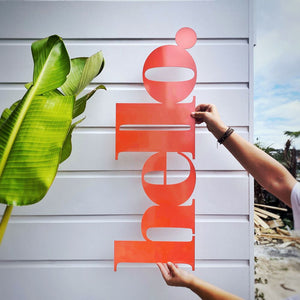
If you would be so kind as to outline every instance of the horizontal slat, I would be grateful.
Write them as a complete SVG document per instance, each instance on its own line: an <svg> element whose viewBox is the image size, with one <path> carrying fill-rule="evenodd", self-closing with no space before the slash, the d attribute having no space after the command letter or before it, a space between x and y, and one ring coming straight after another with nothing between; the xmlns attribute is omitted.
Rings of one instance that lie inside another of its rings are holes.
<svg viewBox="0 0 300 300"><path fill-rule="evenodd" d="M144 192L141 182L141 174L138 172L114 172L107 174L109 172L105 172L100 174L89 173L80 175L72 174L58 174L51 188L45 198L40 202L34 205L13 208L13 215L107 215L130 214L143 214L147 208L154 204ZM249 208L248 193L249 191L248 182L249 180L247 174L237 174L229 172L222 174L199 173L198 171L195 189L191 197L195 199L195 206L196 214L249 214ZM168 177L177 182L183 181L186 177L182 172L169 172ZM0 216L4 211L4 205L0 205Z"/></svg>
<svg viewBox="0 0 300 300"><path fill-rule="evenodd" d="M188 290L184 288L172 288L167 286L163 280L157 267L153 265L144 267L140 267L136 265L132 267L124 267L120 265L117 272L113 272L113 264L93 263L86 262L80 263L73 262L71 265L62 263L34 264L31 263L14 265L0 264L1 297L7 300L16 300L25 299L24 294L29 299L57 300L64 299L80 300L87 299L92 300L107 299L111 300L124 299L140 300L167 299L179 300L184 299L190 300L199 298ZM240 296L244 299L249 299L249 267L245 264L233 262L223 263L214 262L214 264L199 263L196 267L195 275L230 292ZM16 280L17 273L20 280Z"/></svg>
<svg viewBox="0 0 300 300"><path fill-rule="evenodd" d="M115 126L116 110L116 103L158 103L149 97L143 85L114 85L107 84L107 91L99 90L89 101L85 112L86 118L79 126L86 126L99 127L106 126L110 127ZM232 126L249 126L248 101L248 87L241 85L223 85L221 84L203 85L197 84L188 100L192 96L196 96L196 105L203 103L214 103L217 107L225 123ZM25 95L25 88L21 85L0 85L0 112ZM95 86L91 86L85 90L89 91ZM232 109L234 106L235 110Z"/></svg>
<svg viewBox="0 0 300 300"><path fill-rule="evenodd" d="M156 48L166 44L172 44L175 42L169 41L128 41L124 42L112 41L88 41L75 42L68 41L66 44L70 57L90 56L98 51L102 50L106 63L103 72L96 78L94 82L115 83L141 83L143 66L148 55ZM197 82L248 82L248 44L239 42L225 42L199 42L190 50L197 67ZM14 82L12 83L32 81L32 74L33 66L30 48L30 43L21 41L17 42L8 42L0 43L0 63L1 67L0 82Z"/></svg>
<svg viewBox="0 0 300 300"><path fill-rule="evenodd" d="M96 260L100 259L102 260L113 259L114 247L114 240L144 240L141 233L140 217L122 217L116 218L106 217L68 217L52 218L42 217L12 217L1 245L0 260L84 260L88 259ZM249 259L249 224L247 219L243 217L208 217L202 216L197 218L195 232L195 259ZM177 231L177 236L182 240L190 238L190 234L186 232ZM160 232L155 236L169 238L169 235L165 235Z"/></svg>
<svg viewBox="0 0 300 300"><path fill-rule="evenodd" d="M143 152L123 152L119 154L118 160L115 160L115 134L113 130L108 129L107 131L89 130L78 130L73 133L73 148L71 156L64 162L60 166L60 170L142 170L144 163L152 154ZM206 130L196 132L196 149L195 154L196 160L192 162L195 166L196 170L243 170L242 166L239 164L224 146L218 146L215 138ZM189 166L186 159L174 153L170 153L168 161L168 170L189 170ZM248 138L248 132L236 131L247 140Z"/></svg>
<svg viewBox="0 0 300 300"><path fill-rule="evenodd" d="M157 1L152 2L146 1L123 1L119 2L111 1L36 1L16 2L12 1L0 2L0 17L1 21L0 38L40 38L55 33L68 38L174 38L176 31L182 27L190 26L197 32L198 38L222 37L227 38L247 38L249 34L248 0L223 0L221 1Z"/></svg>

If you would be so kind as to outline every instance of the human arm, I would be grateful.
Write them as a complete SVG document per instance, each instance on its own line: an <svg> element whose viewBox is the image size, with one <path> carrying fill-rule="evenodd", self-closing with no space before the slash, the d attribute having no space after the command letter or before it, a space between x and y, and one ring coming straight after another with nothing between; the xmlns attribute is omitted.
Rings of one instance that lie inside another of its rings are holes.
<svg viewBox="0 0 300 300"><path fill-rule="evenodd" d="M247 141L234 132L224 141L224 145L250 174L256 179L259 184L286 204L291 207L290 195L293 188L297 181L282 165L270 156L260 149ZM218 139L223 135L228 128L221 119L215 106L211 104L201 104L196 107L195 111L191 114L195 119L198 124L205 122L209 131Z"/></svg>
<svg viewBox="0 0 300 300"><path fill-rule="evenodd" d="M186 287L190 289L200 297L204 300L240 300L241 298L236 296L217 287L209 283L204 281L192 274L178 267L169 261L167 264L157 263L158 266L164 279L168 285L173 286L177 286Z"/></svg>

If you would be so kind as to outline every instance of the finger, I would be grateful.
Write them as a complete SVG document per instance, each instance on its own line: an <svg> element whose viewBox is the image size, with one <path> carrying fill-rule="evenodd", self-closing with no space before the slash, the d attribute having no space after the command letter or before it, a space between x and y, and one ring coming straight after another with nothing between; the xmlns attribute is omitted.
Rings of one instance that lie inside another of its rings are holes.
<svg viewBox="0 0 300 300"><path fill-rule="evenodd" d="M191 118L192 117L195 119L196 123L201 124L203 121L204 123L204 114L206 113L202 112L192 112L191 114Z"/></svg>
<svg viewBox="0 0 300 300"><path fill-rule="evenodd" d="M163 274L167 271L166 270L165 266L161 263L157 263L157 265L159 268L161 273Z"/></svg>
<svg viewBox="0 0 300 300"><path fill-rule="evenodd" d="M170 271L172 277L174 277L178 274L178 270L174 264L170 262L168 262L167 265Z"/></svg>
<svg viewBox="0 0 300 300"><path fill-rule="evenodd" d="M193 111L195 112L191 112L191 116L195 118L200 118L204 116L205 112L201 112Z"/></svg>
<svg viewBox="0 0 300 300"><path fill-rule="evenodd" d="M162 266L166 274L170 274L169 269L170 268L168 268L166 263L162 263Z"/></svg>
<svg viewBox="0 0 300 300"><path fill-rule="evenodd" d="M200 105L196 106L195 111L206 111L210 108L210 104L198 104Z"/></svg>
<svg viewBox="0 0 300 300"><path fill-rule="evenodd" d="M167 280L170 275L169 271L166 265L161 263L157 263L157 265L159 268L162 275L165 281L166 280Z"/></svg>
<svg viewBox="0 0 300 300"><path fill-rule="evenodd" d="M156 263L156 264L161 271L162 265L162 263Z"/></svg>

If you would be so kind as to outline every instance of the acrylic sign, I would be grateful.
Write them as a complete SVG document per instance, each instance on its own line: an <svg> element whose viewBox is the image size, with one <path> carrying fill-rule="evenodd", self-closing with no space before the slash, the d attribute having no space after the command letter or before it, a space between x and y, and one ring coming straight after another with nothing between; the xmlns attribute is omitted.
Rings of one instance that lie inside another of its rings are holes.
<svg viewBox="0 0 300 300"><path fill-rule="evenodd" d="M117 104L116 111L116 160L120 152L156 152L145 163L142 170L142 185L145 192L154 205L146 210L141 221L141 230L144 240L140 241L115 241L114 248L114 270L119 263L145 263L168 262L190 264L194 270L195 250L195 199L191 205L183 205L192 195L196 181L196 173L193 163L184 152L192 154L193 160L195 156L195 124L194 119L190 117L190 112L194 110L195 104L195 96L190 103L179 103L189 96L195 86L197 73L195 62L192 57L186 49L193 47L197 40L195 32L189 28L181 28L176 35L176 45L165 45L154 50L146 59L143 70L143 80L145 88L151 97L155 99L158 103ZM172 184L167 184L167 152L177 152L179 156L187 161L189 166L189 176L180 183ZM193 236L191 241L154 241L148 238L147 230L151 228L184 228L192 230ZM147 78L147 71L163 67L171 67L190 69L193 73L193 77L187 80L175 81L160 81ZM137 126L137 125L150 126L160 125L165 126L185 126L188 130L126 130L126 125ZM163 184L150 183L144 178L148 173L157 171L163 172L164 176Z"/></svg>

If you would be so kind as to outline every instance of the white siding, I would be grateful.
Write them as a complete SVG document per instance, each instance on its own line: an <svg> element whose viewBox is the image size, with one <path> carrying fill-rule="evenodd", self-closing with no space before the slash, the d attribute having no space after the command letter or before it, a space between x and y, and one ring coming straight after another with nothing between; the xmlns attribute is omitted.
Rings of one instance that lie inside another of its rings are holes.
<svg viewBox="0 0 300 300"><path fill-rule="evenodd" d="M1 2L1 20L0 37L5 38L17 38L36 39L55 33L67 38L77 39L88 38L102 39L169 38L174 39L173 31L185 26L194 28L199 38L249 38L249 2L244 0L200 1L122 1L118 2L112 1L59 1L55 3L51 1L9 1Z"/></svg>
<svg viewBox="0 0 300 300"><path fill-rule="evenodd" d="M142 240L140 221L145 210L153 204L144 192L141 183L141 168L151 153L120 153L119 159L115 161L115 103L141 103L154 101L147 94L142 83L142 69L145 60L152 50L162 45L175 43L174 38L178 28L189 26L196 31L198 38L196 45L190 51L197 66L197 83L192 94L196 96L196 103L216 103L223 120L245 138L251 140L252 130L252 0L190 1L0 1L0 112L25 94L23 84L32 80L32 62L30 45L35 40L55 33L63 37L71 57L90 55L102 49L106 62L105 69L89 88L93 88L96 83L105 83L107 91L99 90L89 102L85 113L86 119L73 133L73 151L71 157L60 166L57 177L44 200L32 206L14 208L0 251L0 297L7 300L64 299L70 300L117 299L198 299L194 294L184 289L166 287L156 266L149 264L119 264L117 273L113 271L113 252L114 240ZM253 199L252 182L247 173L223 146L218 146L212 135L202 126L196 126L196 158L193 162L196 168L197 180L194 192L189 202L194 198L196 209L196 275L246 299L253 299L252 203ZM178 182L187 175L185 162L178 159L178 155L170 154L168 177ZM175 238L190 238L190 231L178 231ZM162 231L153 233L155 238L164 238L171 233ZM1 204L0 214L5 210Z"/></svg>
<svg viewBox="0 0 300 300"><path fill-rule="evenodd" d="M86 41L86 44L79 42L66 42L66 46L71 57L88 56L93 54L101 49L103 51L106 66L100 76L95 80L107 83L142 83L142 67L148 55L156 48L164 44L175 44L174 41L161 40L153 42L129 41L126 44L123 40L117 43L112 41L98 42ZM190 52L196 62L197 68L197 82L205 83L210 82L248 82L248 45L244 42L229 41L219 42L208 42L206 41L197 43ZM31 78L33 68L30 47L31 43L23 42L10 41L1 43L1 56L0 61L3 71L0 75L1 82L25 82ZM13 72L16 70L25 70L22 72ZM11 57L15 58L13 61Z"/></svg>
<svg viewBox="0 0 300 300"><path fill-rule="evenodd" d="M79 299L83 300L116 299L156 299L162 300L167 299L178 299L195 300L200 298L186 289L168 287L161 277L158 270L155 266L139 265L133 265L129 267L120 266L117 273L113 271L113 264L109 262L90 261L78 262L69 261L59 262L34 262L24 262L2 263L0 268L1 292L2 299L41 299L45 300L62 299ZM228 261L207 261L203 262L197 261L195 274L202 278L234 293L238 294L247 300L249 291L249 266L243 262ZM22 278L22 280L16 280L16 274L18 274L18 278Z"/></svg>

